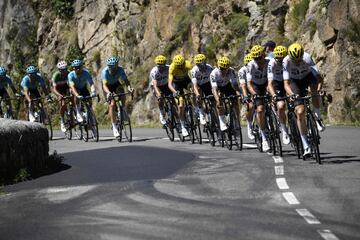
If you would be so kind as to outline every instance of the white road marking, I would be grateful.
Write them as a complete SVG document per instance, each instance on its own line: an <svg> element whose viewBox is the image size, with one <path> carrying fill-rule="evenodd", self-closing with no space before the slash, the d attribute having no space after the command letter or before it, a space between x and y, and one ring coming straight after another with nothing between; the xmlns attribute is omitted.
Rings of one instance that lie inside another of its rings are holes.
<svg viewBox="0 0 360 240"><path fill-rule="evenodd" d="M277 166L273 167L275 168L275 175L284 175L284 166L282 165Z"/></svg>
<svg viewBox="0 0 360 240"><path fill-rule="evenodd" d="M330 231L332 230L325 229L321 229L323 230L318 230L318 232L321 236L323 239L328 240L339 240L339 238Z"/></svg>
<svg viewBox="0 0 360 240"><path fill-rule="evenodd" d="M283 163L283 158L279 156L275 156L271 157L273 158L275 163L277 164L278 163Z"/></svg>
<svg viewBox="0 0 360 240"><path fill-rule="evenodd" d="M198 158L203 159L213 158L211 156L207 156L201 155L199 156L198 157Z"/></svg>
<svg viewBox="0 0 360 240"><path fill-rule="evenodd" d="M305 219L308 224L321 224L319 220L312 214L306 209L296 209L297 213Z"/></svg>
<svg viewBox="0 0 360 240"><path fill-rule="evenodd" d="M276 182L280 190L284 190L289 189L289 187L287 183L285 178L276 178Z"/></svg>
<svg viewBox="0 0 360 240"><path fill-rule="evenodd" d="M243 146L251 148L257 148L257 145L253 144L248 144L244 143Z"/></svg>
<svg viewBox="0 0 360 240"><path fill-rule="evenodd" d="M300 204L300 203L292 192L283 192L282 194L286 201L291 205L295 205Z"/></svg>

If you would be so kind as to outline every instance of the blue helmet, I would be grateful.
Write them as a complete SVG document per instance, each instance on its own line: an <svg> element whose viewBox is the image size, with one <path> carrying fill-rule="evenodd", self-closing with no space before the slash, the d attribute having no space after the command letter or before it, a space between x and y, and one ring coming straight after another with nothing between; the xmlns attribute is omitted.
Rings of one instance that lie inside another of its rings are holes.
<svg viewBox="0 0 360 240"><path fill-rule="evenodd" d="M32 65L31 65L27 67L26 72L28 74L34 74L38 72L36 71L38 71L36 67Z"/></svg>
<svg viewBox="0 0 360 240"><path fill-rule="evenodd" d="M71 64L72 67L78 67L82 66L82 61L78 59L77 59L73 60L73 62Z"/></svg>
<svg viewBox="0 0 360 240"><path fill-rule="evenodd" d="M0 76L5 76L7 72L5 68L1 66L0 67Z"/></svg>
<svg viewBox="0 0 360 240"><path fill-rule="evenodd" d="M107 64L108 66L112 66L117 65L119 60L116 56L113 56L107 59Z"/></svg>

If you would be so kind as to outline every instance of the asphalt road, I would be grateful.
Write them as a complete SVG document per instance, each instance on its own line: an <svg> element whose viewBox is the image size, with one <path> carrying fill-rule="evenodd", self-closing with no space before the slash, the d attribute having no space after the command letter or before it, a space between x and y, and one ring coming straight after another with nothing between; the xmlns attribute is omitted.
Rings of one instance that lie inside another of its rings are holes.
<svg viewBox="0 0 360 240"><path fill-rule="evenodd" d="M133 143L120 143L112 139L110 131L101 130L99 143L64 140L59 132L55 140L50 143L51 152L55 150L65 157L63 171L33 180L5 187L5 194L0 195L0 239L182 239L324 239L328 240L345 239L360 239L360 128L333 128L329 127L323 134L320 150L325 164L319 165L311 161L298 160L290 148L286 147L285 156L281 158L258 152L248 140L245 148L242 152L213 147L208 144L194 145L188 142L169 142L162 129L135 129Z"/></svg>

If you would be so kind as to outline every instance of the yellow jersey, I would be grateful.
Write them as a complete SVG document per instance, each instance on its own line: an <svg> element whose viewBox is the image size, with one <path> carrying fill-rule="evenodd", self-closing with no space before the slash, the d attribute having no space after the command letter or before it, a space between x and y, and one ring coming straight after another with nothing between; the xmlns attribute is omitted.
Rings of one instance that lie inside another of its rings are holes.
<svg viewBox="0 0 360 240"><path fill-rule="evenodd" d="M171 81L181 81L185 79L185 78L189 78L189 71L191 71L192 67L192 65L190 61L186 60L183 68L176 68L174 64L175 63L171 63L169 67L169 76L168 80Z"/></svg>

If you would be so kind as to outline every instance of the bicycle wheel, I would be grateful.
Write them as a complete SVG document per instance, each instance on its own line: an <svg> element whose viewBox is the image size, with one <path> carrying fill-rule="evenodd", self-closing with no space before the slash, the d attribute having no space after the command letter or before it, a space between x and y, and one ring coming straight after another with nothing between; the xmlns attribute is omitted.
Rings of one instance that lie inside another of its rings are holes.
<svg viewBox="0 0 360 240"><path fill-rule="evenodd" d="M270 116L272 127L272 129L273 145L274 150L273 155L276 155L283 156L282 147L282 145L280 131L279 123L276 115L272 110L271 112L271 116Z"/></svg>
<svg viewBox="0 0 360 240"><path fill-rule="evenodd" d="M202 140L201 125L199 120L197 116L195 115L194 114L193 124L194 122L193 127L194 137L196 141L200 144L202 144Z"/></svg>
<svg viewBox="0 0 360 240"><path fill-rule="evenodd" d="M230 129L230 126L227 130L223 131L222 132L223 137L224 141L224 142L226 146L229 150L232 150L232 129Z"/></svg>
<svg viewBox="0 0 360 240"><path fill-rule="evenodd" d="M174 118L172 113L165 110L166 116L165 115L166 123L163 127L164 128L169 139L172 143L174 140Z"/></svg>
<svg viewBox="0 0 360 240"><path fill-rule="evenodd" d="M123 111L123 115L124 119L123 120L122 129L124 133L125 138L129 141L127 142L132 142L132 134L131 121L126 111Z"/></svg>
<svg viewBox="0 0 360 240"><path fill-rule="evenodd" d="M208 139L211 146L215 146L216 141L215 138L215 137L213 129L215 127L213 127L211 122L209 122L204 126L204 130L206 134Z"/></svg>
<svg viewBox="0 0 360 240"><path fill-rule="evenodd" d="M299 131L297 127L296 116L294 112L289 112L288 115L288 122L290 133L290 138L291 144L293 147L295 151L298 158L299 159L303 158L302 157L302 145Z"/></svg>
<svg viewBox="0 0 360 240"><path fill-rule="evenodd" d="M65 134L65 137L69 140L73 139L72 138L72 122L71 118L70 111L66 110L64 116L64 122L66 130L64 134Z"/></svg>
<svg viewBox="0 0 360 240"><path fill-rule="evenodd" d="M253 127L253 134L255 137L255 142L257 146L257 150L258 148L259 152L260 152L264 151L262 149L262 138L260 133L259 130L258 126L256 122L254 122Z"/></svg>
<svg viewBox="0 0 360 240"><path fill-rule="evenodd" d="M186 126L189 136L191 143L194 144L195 142L195 138L193 129L194 129L193 113L191 107L187 106L185 110L185 116Z"/></svg>
<svg viewBox="0 0 360 240"><path fill-rule="evenodd" d="M100 141L99 140L99 136L98 125L95 114L94 113L91 108L90 110L89 108L88 113L88 126L90 129L91 138L96 142Z"/></svg>
<svg viewBox="0 0 360 240"><path fill-rule="evenodd" d="M49 140L52 140L53 138L53 132L51 118L50 114L48 114L43 108L40 113L40 123L42 123L48 130Z"/></svg>
<svg viewBox="0 0 360 240"><path fill-rule="evenodd" d="M310 112L308 115L307 113L308 129L308 134L309 142L311 147L313 159L314 157L315 159L318 164L322 164L320 155L319 146L319 135L314 117Z"/></svg>
<svg viewBox="0 0 360 240"><path fill-rule="evenodd" d="M242 150L242 136L241 127L236 115L235 114L233 111L230 116L230 120L232 132L233 144L236 148L236 150Z"/></svg>

